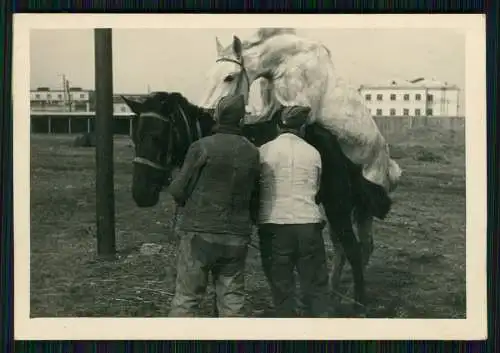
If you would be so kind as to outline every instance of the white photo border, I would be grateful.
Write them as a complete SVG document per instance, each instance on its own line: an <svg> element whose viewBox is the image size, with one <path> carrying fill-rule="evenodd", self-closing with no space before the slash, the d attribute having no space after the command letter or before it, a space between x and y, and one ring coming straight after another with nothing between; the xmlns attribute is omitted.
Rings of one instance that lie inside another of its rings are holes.
<svg viewBox="0 0 500 353"><path fill-rule="evenodd" d="M487 284L486 246L487 242L486 143L486 45L485 16L473 14L411 14L343 15L317 14L313 15L235 14L13 14L13 103L14 243L14 338L26 340L69 339L135 339L158 340L191 339L238 339L261 340L273 339L290 340L328 340L332 339L359 340L423 340L478 340L487 338ZM29 105L30 75L30 33L31 29L153 28L254 28L259 27L332 28L346 29L381 28L388 29L462 29L466 39L466 205L466 248L467 312L466 319L271 319L249 318L227 319L195 318L191 319L165 318L30 318L30 109Z"/></svg>

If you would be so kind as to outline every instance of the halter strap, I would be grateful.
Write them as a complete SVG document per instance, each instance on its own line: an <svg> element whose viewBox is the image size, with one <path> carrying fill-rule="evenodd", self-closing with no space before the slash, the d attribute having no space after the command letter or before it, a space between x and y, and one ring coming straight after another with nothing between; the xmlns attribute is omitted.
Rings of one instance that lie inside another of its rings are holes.
<svg viewBox="0 0 500 353"><path fill-rule="evenodd" d="M168 169L161 165L157 163L142 157L137 157L137 156L133 159L133 163L141 164L146 165L155 169L163 171L167 171ZM146 113L140 114L140 117L145 117L158 119L167 123L171 123L172 114L166 117L154 112L148 112ZM170 151L173 143L172 139L172 135L175 129L174 124L172 124L170 128L169 137L169 149Z"/></svg>
<svg viewBox="0 0 500 353"><path fill-rule="evenodd" d="M232 62L238 65L244 69L244 67L243 63L237 60L231 58L221 57L216 60L216 62L220 62L224 61L228 62Z"/></svg>
<svg viewBox="0 0 500 353"><path fill-rule="evenodd" d="M225 57L221 57L216 60L216 62L231 62L236 64L240 66L241 67L241 71L245 76L247 82L248 90L249 92L251 84L249 79L248 74L244 65L243 61L239 61L234 59ZM241 80L239 80L237 88L241 84Z"/></svg>
<svg viewBox="0 0 500 353"><path fill-rule="evenodd" d="M200 124L199 119L196 119L196 127L198 135L198 139L202 138L202 133Z"/></svg>
<svg viewBox="0 0 500 353"><path fill-rule="evenodd" d="M170 117L166 118L163 116L154 112L148 112L140 115L140 117L146 117L155 118L161 120L165 122L170 122Z"/></svg>
<svg viewBox="0 0 500 353"><path fill-rule="evenodd" d="M164 171L168 170L168 169L159 164L142 157L136 157L132 160L135 163L147 165L155 169ZM187 138L188 136L190 144L193 142L193 138L191 134L191 127L188 119L182 107L178 105L178 110L186 126ZM172 123L172 115L169 115L167 118L157 113L153 112L150 112L139 115L142 117L146 117L153 118L161 120L165 122ZM168 149L170 153L173 146L173 138L172 133L179 134L173 123L170 130L169 145ZM202 137L202 133L200 124L199 119L196 119L196 131L198 139ZM166 162L170 164L170 161Z"/></svg>
<svg viewBox="0 0 500 353"><path fill-rule="evenodd" d="M155 169L165 171L168 170L159 164L144 158L140 157L135 157L133 160L134 164L135 163L147 165Z"/></svg>
<svg viewBox="0 0 500 353"><path fill-rule="evenodd" d="M191 144L193 141L193 140L190 133L191 131L191 127L183 109L180 105L178 105L178 109L181 115L182 116L187 128L189 138ZM202 137L202 133L200 124L199 119L194 119L196 120L195 125L198 139Z"/></svg>
<svg viewBox="0 0 500 353"><path fill-rule="evenodd" d="M178 104L178 109L181 115L186 126L188 138L189 138L190 144L193 142L191 134L191 128L187 118L181 106L179 105Z"/></svg>

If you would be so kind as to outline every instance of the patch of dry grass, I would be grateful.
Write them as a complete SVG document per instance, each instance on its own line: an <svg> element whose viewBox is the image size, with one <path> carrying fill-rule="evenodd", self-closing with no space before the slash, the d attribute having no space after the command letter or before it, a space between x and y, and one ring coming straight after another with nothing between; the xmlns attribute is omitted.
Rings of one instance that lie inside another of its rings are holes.
<svg viewBox="0 0 500 353"><path fill-rule="evenodd" d="M71 146L74 137L32 135L31 144L31 317L133 317L166 316L174 290L177 240L170 224L172 202L165 194L156 208L140 209L135 206L130 193L132 149L127 138L115 138L115 172L116 232L119 257L112 261L101 261L95 258L95 148L75 148ZM401 150L398 162L405 172L402 181L394 195L395 205L387 220L375 224L375 250L366 274L370 300L368 317L464 318L465 314L465 170L463 143L443 140L440 145L435 137L426 142L425 133L417 132L410 138L390 141L393 150ZM267 316L271 308L270 293L261 269L258 251L251 248L247 264L248 316ZM137 251L144 242L155 242L164 246L159 255L143 256ZM414 150L416 145L444 158L446 162L417 160ZM352 280L347 266L341 290L349 296ZM352 314L349 303L344 303L338 316L348 316ZM202 307L203 315L209 315L211 307L208 295ZM325 234L329 262L333 251L327 234Z"/></svg>

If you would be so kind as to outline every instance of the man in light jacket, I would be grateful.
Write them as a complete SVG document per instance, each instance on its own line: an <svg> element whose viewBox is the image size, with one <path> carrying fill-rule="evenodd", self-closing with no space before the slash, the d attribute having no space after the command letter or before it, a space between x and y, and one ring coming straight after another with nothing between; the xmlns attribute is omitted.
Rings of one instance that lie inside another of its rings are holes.
<svg viewBox="0 0 500 353"><path fill-rule="evenodd" d="M298 270L301 290L309 317L328 317L329 306L328 279L324 242L322 235L323 219L317 200L319 191L322 167L320 153L302 138L306 121L310 112L310 108L299 106L284 107L280 121L280 136L260 147L261 174L260 187L259 235L263 268L270 284L277 317L292 317L296 315L294 269Z"/></svg>

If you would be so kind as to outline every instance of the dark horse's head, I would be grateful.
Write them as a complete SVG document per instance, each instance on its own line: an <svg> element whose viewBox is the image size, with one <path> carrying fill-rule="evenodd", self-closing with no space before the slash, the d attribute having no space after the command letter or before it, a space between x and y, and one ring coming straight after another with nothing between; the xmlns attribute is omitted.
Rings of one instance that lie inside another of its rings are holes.
<svg viewBox="0 0 500 353"><path fill-rule="evenodd" d="M130 98L122 97L131 110L135 113L133 134L132 135L135 148L135 157L133 161L133 175L132 192L134 200L139 207L151 207L157 204L161 190L170 184L173 170L182 166L183 160L191 142L201 137L209 127L193 123L193 112L186 109L193 108L180 93L155 92L150 94L142 102ZM198 110L199 113L210 114L206 111Z"/></svg>

